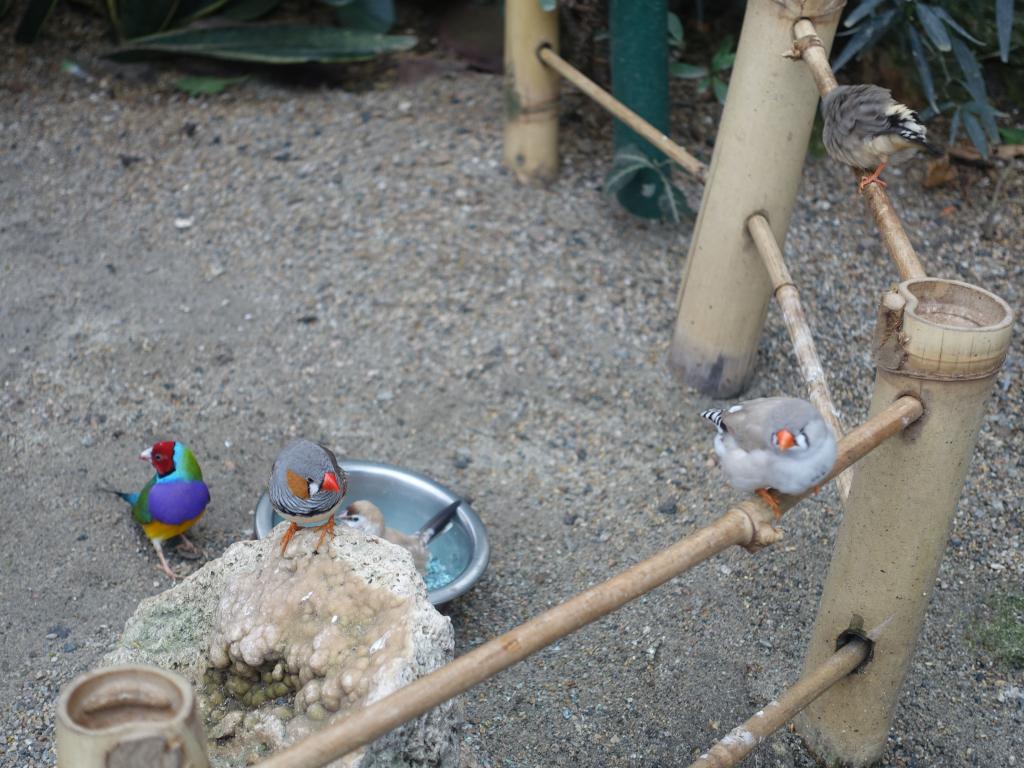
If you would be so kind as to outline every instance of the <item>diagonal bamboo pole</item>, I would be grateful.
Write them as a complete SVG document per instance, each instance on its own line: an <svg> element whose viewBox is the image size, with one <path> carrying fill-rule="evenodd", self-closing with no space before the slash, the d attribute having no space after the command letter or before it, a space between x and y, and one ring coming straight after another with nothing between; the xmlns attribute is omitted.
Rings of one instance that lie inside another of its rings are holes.
<svg viewBox="0 0 1024 768"><path fill-rule="evenodd" d="M747 222L747 227L769 274L779 306L804 378L808 388L809 398L838 438L844 431L828 386L827 379L817 354L814 341L802 309L798 291L789 273L768 220L761 214L754 214ZM846 470L835 479L842 502L848 496L852 475L852 471Z"/></svg>
<svg viewBox="0 0 1024 768"><path fill-rule="evenodd" d="M870 184L864 189L863 194L885 245L898 270L902 280L926 277L926 273L905 231L885 189L877 184ZM813 23L807 19L799 19L794 26L795 41L793 50L785 55L794 58L800 58L806 63L822 97L836 87L837 83L828 60L828 55L824 48Z"/></svg>
<svg viewBox="0 0 1024 768"><path fill-rule="evenodd" d="M365 745L398 726L417 717L572 632L600 618L735 544L753 550L772 544L781 538L781 532L772 527L773 513L761 499L752 498L734 506L715 521L638 564L548 610L393 693L353 713L259 763L262 768L318 768ZM905 395L840 440L836 462L826 482L914 421L922 414L921 402ZM807 495L781 497L780 508L789 509Z"/></svg>
<svg viewBox="0 0 1024 768"><path fill-rule="evenodd" d="M855 636L813 670L805 674L776 700L771 702L741 725L735 728L689 766L689 768L730 768L738 763L773 733L779 729L833 685L847 676L860 666L869 656L872 643L876 638L881 627L869 633L869 642Z"/></svg>
<svg viewBox="0 0 1024 768"><path fill-rule="evenodd" d="M538 58L545 64L568 81L603 108L644 138L699 181L703 183L706 177L707 166L637 114L619 101L562 58L550 46L541 46L537 52Z"/></svg>

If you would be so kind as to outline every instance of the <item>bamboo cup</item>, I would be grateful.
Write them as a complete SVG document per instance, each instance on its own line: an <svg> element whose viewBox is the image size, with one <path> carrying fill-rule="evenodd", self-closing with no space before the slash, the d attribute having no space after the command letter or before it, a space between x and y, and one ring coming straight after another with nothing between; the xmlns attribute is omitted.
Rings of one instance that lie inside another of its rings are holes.
<svg viewBox="0 0 1024 768"><path fill-rule="evenodd" d="M916 396L924 405L924 415L903 434L885 442L858 464L837 538L813 634L806 653L805 670L813 670L835 651L838 636L853 623L871 626L889 622L885 634L875 645L873 662L861 673L840 681L806 709L797 724L811 750L827 765L868 766L882 757L902 682L913 656L994 379L999 372L1009 346L1013 316L1008 304L990 292L958 281L925 278L905 281L883 298L877 326L876 351L877 374L870 413L876 414L902 395Z"/></svg>
<svg viewBox="0 0 1024 768"><path fill-rule="evenodd" d="M192 687L179 675L154 667L129 665L102 668L77 677L61 691L57 705L56 744L58 768L209 768L205 736L198 717Z"/></svg>

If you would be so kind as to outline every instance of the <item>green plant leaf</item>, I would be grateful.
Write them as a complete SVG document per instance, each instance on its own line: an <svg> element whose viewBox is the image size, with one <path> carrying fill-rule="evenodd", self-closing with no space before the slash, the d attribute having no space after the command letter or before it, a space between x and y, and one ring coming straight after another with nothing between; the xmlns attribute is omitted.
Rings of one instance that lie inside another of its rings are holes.
<svg viewBox="0 0 1024 768"><path fill-rule="evenodd" d="M908 25L907 30L911 55L917 69L920 80L931 108L938 112L937 99L933 78L926 56L924 46L919 34L913 26Z"/></svg>
<svg viewBox="0 0 1024 768"><path fill-rule="evenodd" d="M694 214L681 190L663 175L659 175L662 182L662 190L659 196L658 203L664 218L668 219L675 223L680 222L684 215L693 218Z"/></svg>
<svg viewBox="0 0 1024 768"><path fill-rule="evenodd" d="M1024 144L1024 129L1012 128L1007 127L998 129L1002 141L1007 144Z"/></svg>
<svg viewBox="0 0 1024 768"><path fill-rule="evenodd" d="M669 37L673 44L677 47L681 47L684 41L684 32L682 22L677 14L669 12L667 19L667 26Z"/></svg>
<svg viewBox="0 0 1024 768"><path fill-rule="evenodd" d="M852 36L834 60L832 65L834 71L839 71L842 67L863 50L867 49L885 34L896 16L896 9L891 9L866 21Z"/></svg>
<svg viewBox="0 0 1024 768"><path fill-rule="evenodd" d="M361 31L319 26L295 25L210 28L168 32L134 40L126 47L107 56L116 60L136 60L140 53L163 53L200 56L219 59L277 64L291 64L311 62L344 62L370 60L378 55L408 50L415 46L417 38L410 36L391 36Z"/></svg>
<svg viewBox="0 0 1024 768"><path fill-rule="evenodd" d="M163 30L174 16L178 5L178 0L111 0L107 5L116 9L112 16L112 21L120 39L127 40L157 33Z"/></svg>
<svg viewBox="0 0 1024 768"><path fill-rule="evenodd" d="M858 22L873 12L873 11L886 0L864 0L859 5L848 14L843 25L848 28L853 27Z"/></svg>
<svg viewBox="0 0 1024 768"><path fill-rule="evenodd" d="M977 117L969 111L963 109L962 118L965 129L972 143L983 157L987 157L989 153L988 143L986 139L985 133Z"/></svg>
<svg viewBox="0 0 1024 768"><path fill-rule="evenodd" d="M696 79L704 77L708 74L708 68L704 66L693 65L685 62L672 62L669 67L669 71L672 76L684 79Z"/></svg>
<svg viewBox="0 0 1024 768"><path fill-rule="evenodd" d="M996 0L995 7L997 34L1000 58L1003 63L1008 63L1012 29L1014 21L1014 0Z"/></svg>
<svg viewBox="0 0 1024 768"><path fill-rule="evenodd" d="M179 0L171 25L175 27L184 25L216 12L225 6L228 0Z"/></svg>
<svg viewBox="0 0 1024 768"><path fill-rule="evenodd" d="M962 120L962 108L958 106L954 112L951 120L949 137L948 142L951 147L956 141Z"/></svg>
<svg viewBox="0 0 1024 768"><path fill-rule="evenodd" d="M22 43L31 43L36 40L46 20L56 4L57 0L30 0L30 1L21 18L15 33L15 41Z"/></svg>
<svg viewBox="0 0 1024 768"><path fill-rule="evenodd" d="M731 68L735 59L734 44L734 38L730 35L725 38L714 53L711 64L711 70L714 72L719 72L727 70Z"/></svg>
<svg viewBox="0 0 1024 768"><path fill-rule="evenodd" d="M656 170L650 158L634 145L627 145L616 152L611 167L605 177L603 191L609 196L614 195L627 186L637 174L644 169Z"/></svg>
<svg viewBox="0 0 1024 768"><path fill-rule="evenodd" d="M232 78L221 78L209 76L188 76L175 81L175 87L193 97L204 95L213 95L221 93L229 87L248 80L248 76L244 76Z"/></svg>
<svg viewBox="0 0 1024 768"><path fill-rule="evenodd" d="M935 14L960 35L978 45L984 45L983 41L979 40L971 35L959 24L955 21L945 9L940 6L934 6L933 9Z"/></svg>
<svg viewBox="0 0 1024 768"><path fill-rule="evenodd" d="M712 77L711 82L716 99L719 103L724 105L726 101L728 86L726 82L719 77Z"/></svg>
<svg viewBox="0 0 1024 768"><path fill-rule="evenodd" d="M984 103L988 102L987 92L980 66L970 49L959 38L952 38L952 47L954 55L964 76L964 84L974 101Z"/></svg>
<svg viewBox="0 0 1024 768"><path fill-rule="evenodd" d="M924 3L916 3L916 12L924 30L933 44L939 51L946 52L951 51L950 36L944 24L936 14L932 7Z"/></svg>
<svg viewBox="0 0 1024 768"><path fill-rule="evenodd" d="M380 33L384 33L391 29L395 20L394 0L355 0L340 7L336 7L334 13L338 25L346 28Z"/></svg>
<svg viewBox="0 0 1024 768"><path fill-rule="evenodd" d="M265 16L281 4L283 0L229 0L218 15L235 21L251 21Z"/></svg>
<svg viewBox="0 0 1024 768"><path fill-rule="evenodd" d="M557 0L539 0L539 4L541 9L546 12L554 11L557 5Z"/></svg>

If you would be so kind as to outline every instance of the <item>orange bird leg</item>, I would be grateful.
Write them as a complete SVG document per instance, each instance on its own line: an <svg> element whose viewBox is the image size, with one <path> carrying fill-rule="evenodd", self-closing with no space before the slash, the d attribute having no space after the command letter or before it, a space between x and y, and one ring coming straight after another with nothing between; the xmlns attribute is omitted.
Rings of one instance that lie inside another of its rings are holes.
<svg viewBox="0 0 1024 768"><path fill-rule="evenodd" d="M755 493L772 509L776 523L781 519L782 513L779 503L777 499L770 489L764 488L755 489Z"/></svg>
<svg viewBox="0 0 1024 768"><path fill-rule="evenodd" d="M324 524L318 527L320 531L320 535L316 546L313 552L318 552L319 548L322 544L328 535L333 539L334 533L334 517L332 514Z"/></svg>
<svg viewBox="0 0 1024 768"><path fill-rule="evenodd" d="M880 178L880 174L887 164L888 163L882 161L870 175L862 177L859 184L859 192L862 194L867 185L874 183L879 184L882 188L887 188L887 183Z"/></svg>
<svg viewBox="0 0 1024 768"><path fill-rule="evenodd" d="M284 554L288 544L294 535L300 528L296 523L292 522L282 538L281 545L281 554Z"/></svg>

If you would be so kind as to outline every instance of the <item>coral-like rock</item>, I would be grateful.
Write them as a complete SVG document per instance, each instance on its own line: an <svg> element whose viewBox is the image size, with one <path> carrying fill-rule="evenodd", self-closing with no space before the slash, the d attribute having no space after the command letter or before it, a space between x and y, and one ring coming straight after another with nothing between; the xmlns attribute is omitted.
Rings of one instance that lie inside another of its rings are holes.
<svg viewBox="0 0 1024 768"><path fill-rule="evenodd" d="M450 660L454 643L450 621L433 609L407 550L352 529L340 528L331 542L312 552L317 535L300 531L282 557L279 551L280 528L261 541L240 542L172 589L142 602L127 624L120 645L103 660L107 664L144 663L178 671L194 684L208 733L211 762L217 768L234 768L313 732L349 711L381 698ZM449 703L380 739L363 750L331 764L338 767L456 765L453 704Z"/></svg>

